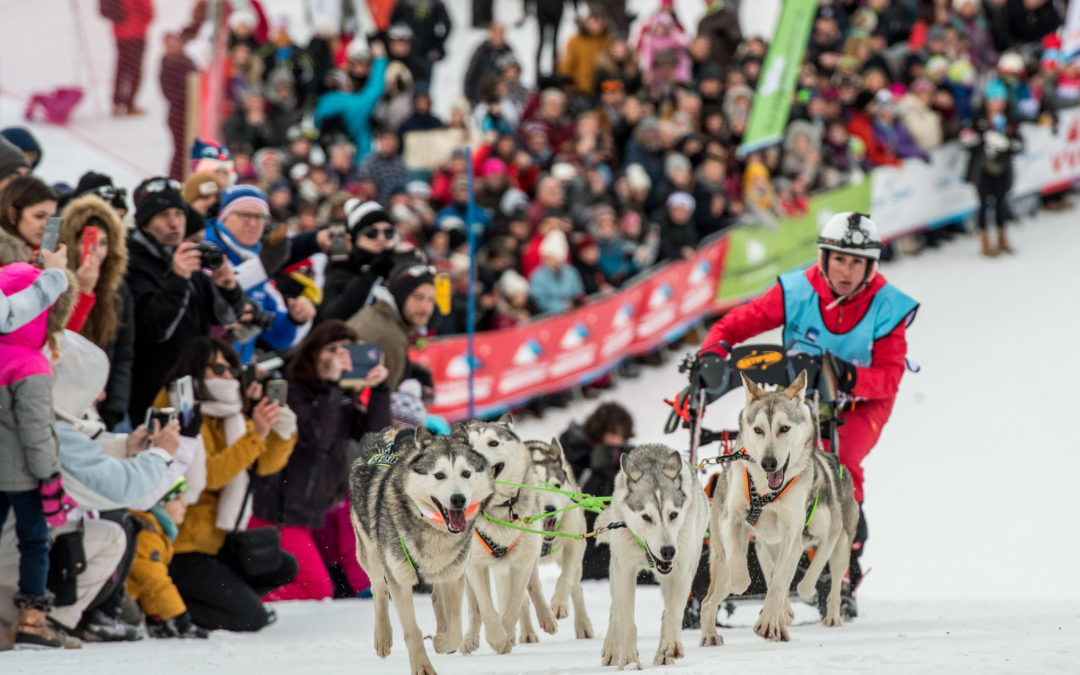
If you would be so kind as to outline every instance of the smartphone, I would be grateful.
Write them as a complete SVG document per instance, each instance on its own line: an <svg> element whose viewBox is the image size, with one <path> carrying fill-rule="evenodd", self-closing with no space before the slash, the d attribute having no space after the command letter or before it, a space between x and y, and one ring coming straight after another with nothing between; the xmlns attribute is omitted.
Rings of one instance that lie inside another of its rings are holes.
<svg viewBox="0 0 1080 675"><path fill-rule="evenodd" d="M344 346L349 352L352 365L352 370L342 372L341 383L343 387L354 387L361 386L366 374L379 363L382 353L381 345L368 343L349 343Z"/></svg>
<svg viewBox="0 0 1080 675"><path fill-rule="evenodd" d="M282 379L269 379L264 386L264 394L265 398L276 403L281 406L286 406L288 389L288 384L286 380Z"/></svg>
<svg viewBox="0 0 1080 675"><path fill-rule="evenodd" d="M80 264L84 264L90 255L96 251L99 243L99 229L95 226L87 226L83 231L82 250L80 260Z"/></svg>
<svg viewBox="0 0 1080 675"><path fill-rule="evenodd" d="M52 216L47 219L45 229L42 240L41 249L53 252L57 249L61 226L62 222L62 218L58 216ZM39 253L39 262L43 264L44 260Z"/></svg>
<svg viewBox="0 0 1080 675"><path fill-rule="evenodd" d="M153 424L156 419L162 428L174 419L176 419L176 412L175 408L169 407L163 408L148 408L145 415L144 424L146 429L153 434L154 428Z"/></svg>
<svg viewBox="0 0 1080 675"><path fill-rule="evenodd" d="M346 245L347 231L346 226L342 224L334 224L329 227L331 244L329 258L332 261L336 262L343 261L348 259L347 244Z"/></svg>
<svg viewBox="0 0 1080 675"><path fill-rule="evenodd" d="M179 411L179 417L182 425L186 427L191 422L191 418L194 411L194 401L193 381L191 376L183 376L174 382L174 391L170 393L170 401L175 409Z"/></svg>
<svg viewBox="0 0 1080 675"><path fill-rule="evenodd" d="M249 364L244 366L243 367L241 377L242 391L246 392L250 385L257 380L257 375L256 364Z"/></svg>

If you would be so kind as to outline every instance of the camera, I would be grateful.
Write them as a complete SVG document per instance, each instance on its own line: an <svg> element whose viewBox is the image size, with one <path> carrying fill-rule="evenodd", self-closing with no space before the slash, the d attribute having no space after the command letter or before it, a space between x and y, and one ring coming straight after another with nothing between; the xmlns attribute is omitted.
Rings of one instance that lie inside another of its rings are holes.
<svg viewBox="0 0 1080 675"><path fill-rule="evenodd" d="M262 331L269 330L276 318L275 312L265 310L255 304L251 304L246 311L250 312L252 318L246 323L259 328Z"/></svg>
<svg viewBox="0 0 1080 675"><path fill-rule="evenodd" d="M224 263L224 257L223 253L217 245L211 242L202 241L196 244L195 249L201 253L201 264L203 268L213 270L219 269Z"/></svg>

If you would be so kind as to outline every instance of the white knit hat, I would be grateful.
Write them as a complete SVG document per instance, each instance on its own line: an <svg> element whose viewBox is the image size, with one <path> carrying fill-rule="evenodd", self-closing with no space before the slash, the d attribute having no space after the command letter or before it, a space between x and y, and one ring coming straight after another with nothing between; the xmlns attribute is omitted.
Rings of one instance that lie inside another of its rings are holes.
<svg viewBox="0 0 1080 675"><path fill-rule="evenodd" d="M554 230L546 234L539 247L539 252L541 256L548 256L557 258L565 262L569 256L569 244L565 235L561 230Z"/></svg>

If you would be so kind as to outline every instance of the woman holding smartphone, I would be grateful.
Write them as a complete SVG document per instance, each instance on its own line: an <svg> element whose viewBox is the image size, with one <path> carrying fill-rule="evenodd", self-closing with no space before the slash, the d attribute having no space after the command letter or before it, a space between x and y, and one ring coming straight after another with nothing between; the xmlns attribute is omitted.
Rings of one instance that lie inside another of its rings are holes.
<svg viewBox="0 0 1080 675"><path fill-rule="evenodd" d="M169 385L185 375L191 376L195 400L199 403L203 419L201 434L205 448L205 487L188 509L175 541L175 555L169 568L170 574L186 605L194 624L203 628L239 631L257 631L275 619L275 613L262 607L261 596L291 581L296 575L296 560L290 555L282 555L278 569L252 578L233 560L222 554L227 532L218 525L224 508L221 498L227 486L252 467L256 476L267 476L281 471L288 461L296 441L296 418L288 409L261 397L261 386L254 382L244 393L239 382L240 360L234 348L222 340L204 337L193 340L182 353L166 380ZM154 402L155 409L171 405L166 391L161 390ZM257 401L250 409L250 417L247 413L249 401Z"/></svg>
<svg viewBox="0 0 1080 675"><path fill-rule="evenodd" d="M359 440L367 431L377 431L390 425L389 392L383 385L388 373L387 368L380 363L363 375L363 386L371 390L365 407L355 392L341 388L342 372L353 369L345 344L355 341L357 335L340 320L332 319L317 325L301 343L287 370L289 384L288 403L299 419L297 445L287 465L280 473L257 478L254 482L254 509L250 527L273 525L281 531L282 547L297 558L299 571L294 581L268 594L267 600L318 599L335 596L335 587L327 566L340 565L353 594L368 587L367 579L355 561L355 542L337 545L336 537L319 537L329 512L347 499L349 464L348 446L350 439Z"/></svg>

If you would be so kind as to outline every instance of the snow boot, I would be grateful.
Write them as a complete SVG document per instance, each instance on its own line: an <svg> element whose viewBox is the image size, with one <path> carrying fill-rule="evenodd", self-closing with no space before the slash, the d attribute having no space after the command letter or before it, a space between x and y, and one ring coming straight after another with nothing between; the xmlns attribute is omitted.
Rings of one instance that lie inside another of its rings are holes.
<svg viewBox="0 0 1080 675"><path fill-rule="evenodd" d="M1007 240L1005 228L998 228L998 245L996 251L998 253L1012 254L1016 252L1014 250L1009 244Z"/></svg>
<svg viewBox="0 0 1080 675"><path fill-rule="evenodd" d="M988 257L994 257L998 254L998 250L991 245L989 234L987 230L979 230L979 236L981 248L981 255Z"/></svg>
<svg viewBox="0 0 1080 675"><path fill-rule="evenodd" d="M26 649L56 649L62 647L62 643L52 632L46 623L46 612L50 606L48 597L17 594L14 599L15 604L18 609L18 622L15 630L14 645L15 650Z"/></svg>
<svg viewBox="0 0 1080 675"><path fill-rule="evenodd" d="M141 627L132 626L112 616L100 609L96 609L85 615L75 631L76 636L86 642L111 642L134 641L143 639L144 635Z"/></svg>
<svg viewBox="0 0 1080 675"><path fill-rule="evenodd" d="M146 621L148 634L154 638L206 639L210 636L208 630L192 624L189 613L185 612L175 617L166 620L159 617L147 617Z"/></svg>

